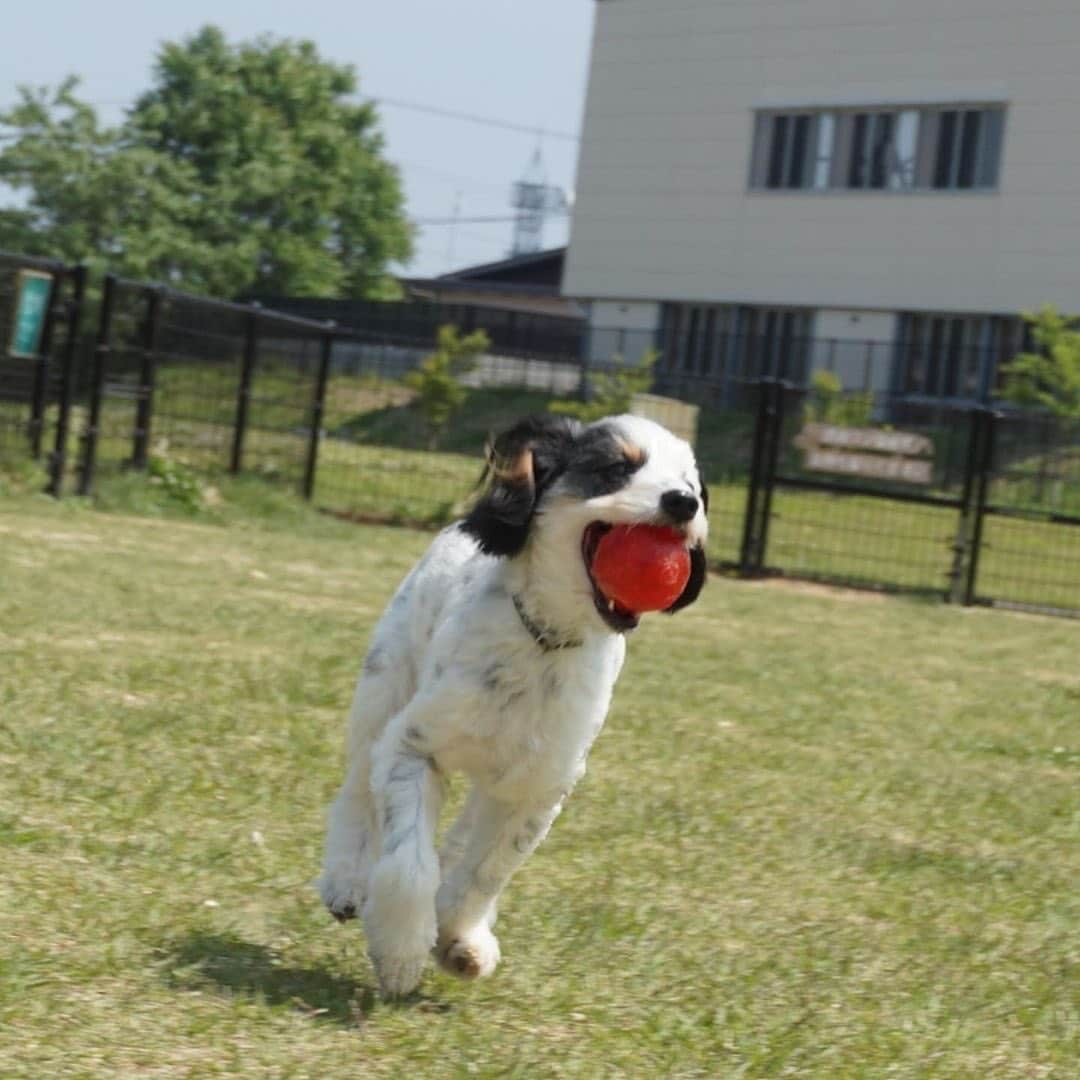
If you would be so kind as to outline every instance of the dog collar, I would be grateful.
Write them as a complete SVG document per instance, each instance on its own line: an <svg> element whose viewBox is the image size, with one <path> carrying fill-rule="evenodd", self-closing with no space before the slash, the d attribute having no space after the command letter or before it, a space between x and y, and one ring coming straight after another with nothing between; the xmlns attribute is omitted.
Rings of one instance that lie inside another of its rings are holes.
<svg viewBox="0 0 1080 1080"><path fill-rule="evenodd" d="M514 593L512 597L514 606L524 626L538 646L545 652L550 652L570 648L580 647L583 643L582 639L560 637L556 631L537 622L529 615L519 594Z"/></svg>

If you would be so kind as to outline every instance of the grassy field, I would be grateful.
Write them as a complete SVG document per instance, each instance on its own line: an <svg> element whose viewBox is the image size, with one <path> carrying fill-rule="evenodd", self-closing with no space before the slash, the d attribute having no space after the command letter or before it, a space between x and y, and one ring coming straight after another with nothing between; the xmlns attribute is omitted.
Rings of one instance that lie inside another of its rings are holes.
<svg viewBox="0 0 1080 1080"><path fill-rule="evenodd" d="M324 808L339 777L343 718L361 652L384 601L429 538L409 531L342 525L282 504L261 521L237 516L226 526L98 513L81 505L13 495L0 500L0 1069L2 1077L681 1077L1074 1078L1080 1054L1079 626L1069 622L805 587L713 581L697 606L670 620L655 617L633 636L626 673L586 776L548 841L511 884L499 920L505 962L493 979L469 986L430 972L417 999L393 1007L377 1001L360 931L331 923L309 885L318 871Z"/></svg>

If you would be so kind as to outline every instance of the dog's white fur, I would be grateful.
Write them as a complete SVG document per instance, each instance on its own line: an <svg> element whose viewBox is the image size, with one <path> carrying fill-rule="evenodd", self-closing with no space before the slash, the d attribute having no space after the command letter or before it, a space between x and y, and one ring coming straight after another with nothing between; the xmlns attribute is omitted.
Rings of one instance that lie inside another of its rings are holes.
<svg viewBox="0 0 1080 1080"><path fill-rule="evenodd" d="M586 757L604 722L625 653L625 639L599 616L581 553L581 537L589 522L628 523L657 521L660 496L674 489L701 496L699 476L691 447L651 421L628 416L605 422L645 454L646 462L619 491L584 499L558 479L538 502L524 550L510 559L484 555L473 537L456 525L445 529L402 583L374 633L350 710L347 777L331 809L320 895L338 917L362 914L369 949L384 995L403 995L415 989L431 949L446 969L467 977L490 975L501 957L493 929L497 897L515 870L542 841L585 768ZM473 785L465 806L436 855L436 832L446 773L463 772ZM510 599L516 595L531 622L576 643L574 647L543 649ZM703 506L684 527L687 546L703 545L708 527Z"/></svg>

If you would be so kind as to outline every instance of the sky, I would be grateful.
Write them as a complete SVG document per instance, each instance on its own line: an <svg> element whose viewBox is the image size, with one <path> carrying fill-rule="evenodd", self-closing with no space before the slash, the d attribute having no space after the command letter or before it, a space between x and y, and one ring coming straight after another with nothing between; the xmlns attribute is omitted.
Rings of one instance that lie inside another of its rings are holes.
<svg viewBox="0 0 1080 1080"><path fill-rule="evenodd" d="M509 254L513 223L466 221L470 218L511 217L510 186L525 175L538 148L547 182L572 197L577 155L576 135L581 127L595 0L318 0L189 0L175 4L148 3L144 0L52 0L44 9L32 4L9 4L4 14L4 56L0 71L0 108L16 100L18 84L54 85L71 73L81 76L80 96L97 105L103 121L120 121L125 106L147 87L159 43L182 38L210 22L236 41L264 34L313 40L324 58L353 65L359 75L361 96L378 98L387 156L402 169L409 216L419 222L458 217L458 225L428 223L419 228L414 259L402 270L412 276L430 276L458 267L497 260ZM520 131L433 114L408 105L481 116L526 129ZM566 215L547 222L543 238L545 248L566 242Z"/></svg>

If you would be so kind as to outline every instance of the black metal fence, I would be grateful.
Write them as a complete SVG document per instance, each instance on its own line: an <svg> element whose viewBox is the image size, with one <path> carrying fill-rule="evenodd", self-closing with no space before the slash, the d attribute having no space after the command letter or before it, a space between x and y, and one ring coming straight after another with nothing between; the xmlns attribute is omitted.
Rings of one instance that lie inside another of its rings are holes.
<svg viewBox="0 0 1080 1080"><path fill-rule="evenodd" d="M367 341L330 323L245 305L214 301L109 276L88 302L83 269L0 255L0 458L46 464L49 491L97 492L175 463L204 477L251 476L295 490L329 512L361 520L442 523L458 513L473 489L486 436L521 416L582 395L591 367L581 359L507 355L494 348L466 375L467 401L445 429L433 429L403 376L423 353L373 332ZM710 482L710 552L714 566L747 576L776 575L935 595L955 602L1003 604L1080 616L1080 421L931 402L895 393L856 393L824 401L790 381L742 379L722 389L706 376L683 375L666 398L640 399L639 408L670 426L692 423L697 452ZM42 276L49 289L44 318L31 353L15 347L16 301L27 271Z"/></svg>
<svg viewBox="0 0 1080 1080"><path fill-rule="evenodd" d="M309 498L313 490L322 419L321 413L334 336L334 327L251 306L214 301L108 275L102 290L96 336L91 350L77 489L88 495L100 470L144 469L154 455L181 455L184 463L208 472L255 473L290 484Z"/></svg>
<svg viewBox="0 0 1080 1080"><path fill-rule="evenodd" d="M1059 614L1080 615L1080 421L987 408L945 409L886 394L874 398L867 411L879 420L856 427L816 419L812 396L788 383L766 380L759 387L744 525L737 566L744 576L776 575L934 595L959 603L1010 606Z"/></svg>
<svg viewBox="0 0 1080 1080"><path fill-rule="evenodd" d="M80 322L83 311L87 275L84 267L69 267L52 260L0 255L0 455L6 458L25 456L47 462L49 492L59 495L67 462L72 404L79 356ZM34 297L37 310L27 311L27 297ZM42 286L31 292L30 284Z"/></svg>
<svg viewBox="0 0 1080 1080"><path fill-rule="evenodd" d="M585 319L481 305L415 300L401 302L265 296L256 298L270 308L308 319L334 321L344 337L358 342L385 343L428 349L440 325L452 324L467 332L483 328L498 355L576 363L581 354L586 326Z"/></svg>

